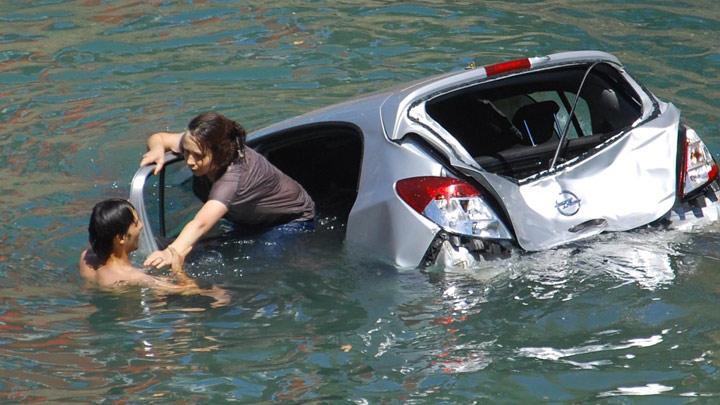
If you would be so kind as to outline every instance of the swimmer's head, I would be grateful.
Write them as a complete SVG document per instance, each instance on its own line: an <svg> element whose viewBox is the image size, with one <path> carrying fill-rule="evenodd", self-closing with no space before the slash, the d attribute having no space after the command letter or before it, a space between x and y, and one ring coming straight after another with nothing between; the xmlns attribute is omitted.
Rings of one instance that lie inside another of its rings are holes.
<svg viewBox="0 0 720 405"><path fill-rule="evenodd" d="M188 130L183 138L183 150L191 149L198 154L192 160L208 158L208 171L217 174L223 172L231 163L244 154L246 131L240 124L218 113L212 112L206 112L193 118L188 125ZM188 161L188 153L185 154L186 161Z"/></svg>
<svg viewBox="0 0 720 405"><path fill-rule="evenodd" d="M90 245L101 263L105 263L113 251L116 245L122 247L128 253L137 249L140 232L143 226L132 204L123 199L107 199L96 204L93 209L88 228Z"/></svg>

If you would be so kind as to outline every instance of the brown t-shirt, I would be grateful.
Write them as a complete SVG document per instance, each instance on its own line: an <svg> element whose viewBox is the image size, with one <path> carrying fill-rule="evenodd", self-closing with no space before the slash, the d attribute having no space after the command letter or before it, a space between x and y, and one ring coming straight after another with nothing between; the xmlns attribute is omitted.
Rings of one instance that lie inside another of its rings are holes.
<svg viewBox="0 0 720 405"><path fill-rule="evenodd" d="M301 185L274 166L263 156L248 147L244 147L244 157L233 162L221 177L212 183L205 177L194 177L193 190L203 201L216 200L229 207L225 217L235 223L256 226L270 226L289 222L295 220L310 220L314 218L315 212L314 202Z"/></svg>

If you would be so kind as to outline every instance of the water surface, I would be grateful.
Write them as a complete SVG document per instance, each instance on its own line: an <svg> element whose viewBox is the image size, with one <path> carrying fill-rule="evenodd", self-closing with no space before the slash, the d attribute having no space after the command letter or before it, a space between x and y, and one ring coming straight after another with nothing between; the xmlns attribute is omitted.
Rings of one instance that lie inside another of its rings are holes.
<svg viewBox="0 0 720 405"><path fill-rule="evenodd" d="M502 60L568 50L597 49L614 53L631 73L661 98L675 103L713 151L720 151L719 50L720 8L715 1L568 1L416 2L194 1L4 1L0 5L0 294L0 399L5 401L256 402L276 401L453 403L484 402L715 402L720 391L720 316L717 310L720 282L717 226L689 234L638 232L610 235L537 254L521 254L471 270L439 272L401 271L345 251L335 231L286 248L274 259L255 246L232 242L210 247L190 264L190 273L204 281L224 284L233 296L230 306L213 308L205 297L157 297L142 291L114 296L83 289L75 270L78 252L85 246L88 214L95 201L112 196L125 197L148 135L156 130L181 129L197 112L219 110L252 129L357 95L434 74Z"/></svg>

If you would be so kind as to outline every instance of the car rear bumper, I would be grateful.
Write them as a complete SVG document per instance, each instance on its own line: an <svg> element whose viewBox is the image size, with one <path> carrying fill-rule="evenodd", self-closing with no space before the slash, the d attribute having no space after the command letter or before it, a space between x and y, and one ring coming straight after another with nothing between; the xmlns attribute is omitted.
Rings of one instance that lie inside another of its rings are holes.
<svg viewBox="0 0 720 405"><path fill-rule="evenodd" d="M717 181L713 181L700 193L693 197L680 202L676 202L672 209L659 220L655 222L667 228L688 231L705 226L720 219L720 186Z"/></svg>
<svg viewBox="0 0 720 405"><path fill-rule="evenodd" d="M492 241L453 235L440 230L430 245L421 264L423 268L439 267L444 268L471 268L480 261L505 258L509 257L513 249L520 249L510 241ZM659 230L694 231L720 220L720 185L717 181L713 181L700 193L689 199L682 201L676 202L672 209L660 218L649 225Z"/></svg>

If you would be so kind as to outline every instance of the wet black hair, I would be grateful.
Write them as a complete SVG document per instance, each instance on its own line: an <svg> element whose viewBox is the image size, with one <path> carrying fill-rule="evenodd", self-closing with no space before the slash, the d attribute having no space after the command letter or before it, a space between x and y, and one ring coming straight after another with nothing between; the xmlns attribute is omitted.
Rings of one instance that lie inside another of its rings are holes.
<svg viewBox="0 0 720 405"><path fill-rule="evenodd" d="M220 173L224 172L233 161L244 156L244 151L246 132L244 128L238 123L216 112L207 112L198 115L192 119L188 125L189 134L197 141L199 147L204 155L208 149L212 155L212 165L216 171Z"/></svg>
<svg viewBox="0 0 720 405"><path fill-rule="evenodd" d="M119 235L122 236L126 234L131 224L135 223L134 208L131 203L123 199L114 198L101 201L94 206L90 219L88 228L90 245L101 263L105 263L112 252L114 238Z"/></svg>

